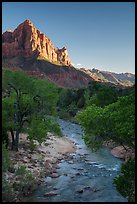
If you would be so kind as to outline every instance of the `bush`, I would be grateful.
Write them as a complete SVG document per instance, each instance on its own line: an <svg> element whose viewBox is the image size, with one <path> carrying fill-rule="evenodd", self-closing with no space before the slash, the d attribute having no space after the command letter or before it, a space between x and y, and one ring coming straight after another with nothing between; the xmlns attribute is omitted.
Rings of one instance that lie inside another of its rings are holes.
<svg viewBox="0 0 137 204"><path fill-rule="evenodd" d="M14 182L13 187L15 191L16 191L16 190L25 195L26 195L30 192L35 189L36 180L34 176L32 175L31 171L27 170L26 167L21 165L21 167L20 165L16 171L16 175L18 176L18 182Z"/></svg>
<svg viewBox="0 0 137 204"><path fill-rule="evenodd" d="M37 145L32 141L34 140L30 140L29 145L30 150L33 152L36 148Z"/></svg>
<svg viewBox="0 0 137 204"><path fill-rule="evenodd" d="M131 161L131 159L126 162L126 163L122 165L121 170L121 175L117 176L114 180L114 184L115 184L117 189L123 196L127 197L129 202L135 202L135 161L133 158Z"/></svg>
<svg viewBox="0 0 137 204"><path fill-rule="evenodd" d="M6 144L2 144L2 171L5 172L7 171L10 166L11 162L10 163L9 152L7 148L6 150Z"/></svg>
<svg viewBox="0 0 137 204"><path fill-rule="evenodd" d="M17 177L19 175L24 175L26 172L26 166L20 165L22 166L19 166L15 173L16 173Z"/></svg>
<svg viewBox="0 0 137 204"><path fill-rule="evenodd" d="M2 142L5 143L6 147L7 148L8 148L9 142L9 140L6 128L2 127Z"/></svg>
<svg viewBox="0 0 137 204"><path fill-rule="evenodd" d="M2 201L5 202L12 202L14 199L14 191L12 185L13 184L11 184L7 181L6 181L5 177L2 177Z"/></svg>

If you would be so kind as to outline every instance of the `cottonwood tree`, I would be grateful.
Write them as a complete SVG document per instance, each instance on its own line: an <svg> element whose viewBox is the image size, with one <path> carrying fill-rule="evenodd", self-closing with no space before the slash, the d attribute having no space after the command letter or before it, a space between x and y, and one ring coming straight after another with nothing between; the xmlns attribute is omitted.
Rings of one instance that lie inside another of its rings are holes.
<svg viewBox="0 0 137 204"><path fill-rule="evenodd" d="M111 139L117 143L121 144L126 150L126 146L130 147L130 148L134 149L135 143L135 94L134 92L127 96L119 97L117 101L114 103L108 105L103 108L99 107L94 104L88 107L83 111L82 111L77 115L77 119L83 127L84 129L84 137L86 142L94 148L101 145L104 140L108 140Z"/></svg>
<svg viewBox="0 0 137 204"><path fill-rule="evenodd" d="M18 150L19 140L19 136L25 125L25 132L29 131L33 128L34 133L37 128L37 136L35 133L34 137L30 134L31 135L29 139L33 139L42 138L38 140L41 141L43 137L44 139L49 129L46 126L46 120L48 125L50 119L45 114L54 114L55 112L57 100L58 100L56 87L52 84L46 81L35 78L30 77L26 75L23 71L19 71L13 72L9 70L3 70L3 91L4 95L2 99L2 112L3 128L11 132L12 140L12 149ZM35 120L35 125L33 124Z"/></svg>

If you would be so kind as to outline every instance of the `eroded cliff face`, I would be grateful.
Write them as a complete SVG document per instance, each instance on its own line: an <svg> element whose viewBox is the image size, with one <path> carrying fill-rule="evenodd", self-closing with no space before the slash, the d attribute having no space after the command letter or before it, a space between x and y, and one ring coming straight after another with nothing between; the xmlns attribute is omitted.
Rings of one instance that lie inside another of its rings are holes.
<svg viewBox="0 0 137 204"><path fill-rule="evenodd" d="M63 64L68 66L72 64L69 58L68 53L65 47L61 48L63 49L56 48L55 49L50 39L42 33L37 29L35 27L30 20L26 20L21 24L13 31L10 30L3 33L2 38L2 53L3 57L10 57L10 58L18 56L22 56L26 58L29 58L35 56L44 58L52 63L54 63Z"/></svg>
<svg viewBox="0 0 137 204"><path fill-rule="evenodd" d="M24 70L28 75L36 76L40 78L49 80L61 87L72 88L81 88L87 86L89 81L92 79L87 75L75 69L71 64L66 47L61 48L54 48L54 47L50 39L42 33L34 26L30 20L26 20L15 29L14 31L10 30L6 31L2 36L2 49L3 61L2 59L3 68L7 67L13 70Z"/></svg>

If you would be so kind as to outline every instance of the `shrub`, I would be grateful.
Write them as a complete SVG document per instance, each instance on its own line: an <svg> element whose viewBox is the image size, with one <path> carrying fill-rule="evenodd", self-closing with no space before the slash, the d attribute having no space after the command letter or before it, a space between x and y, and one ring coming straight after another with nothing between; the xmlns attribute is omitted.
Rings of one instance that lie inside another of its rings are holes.
<svg viewBox="0 0 137 204"><path fill-rule="evenodd" d="M26 166L20 165L22 166L19 166L15 173L16 173L17 177L19 175L24 175L26 172Z"/></svg>
<svg viewBox="0 0 137 204"><path fill-rule="evenodd" d="M11 161L10 163L9 152L7 148L6 150L6 144L2 144L2 171L5 172L7 171L10 166L10 165Z"/></svg>
<svg viewBox="0 0 137 204"><path fill-rule="evenodd" d="M114 180L114 184L115 184L117 189L123 196L127 197L129 202L135 202L135 161L133 158L131 161L131 159L126 162L126 163L122 165L121 170L121 175L117 176Z"/></svg>
<svg viewBox="0 0 137 204"><path fill-rule="evenodd" d="M14 199L14 191L12 187L12 184L11 184L6 180L4 176L2 178L2 201L5 202L12 202Z"/></svg>
<svg viewBox="0 0 137 204"><path fill-rule="evenodd" d="M36 148L37 145L32 141L34 140L30 140L29 145L30 150L33 152Z"/></svg>
<svg viewBox="0 0 137 204"><path fill-rule="evenodd" d="M35 189L35 185L36 181L35 177L32 175L31 171L27 170L26 167L21 165L16 171L16 175L18 176L18 182L14 182L13 186L14 190L18 190L21 193L25 195L26 195L30 192Z"/></svg>

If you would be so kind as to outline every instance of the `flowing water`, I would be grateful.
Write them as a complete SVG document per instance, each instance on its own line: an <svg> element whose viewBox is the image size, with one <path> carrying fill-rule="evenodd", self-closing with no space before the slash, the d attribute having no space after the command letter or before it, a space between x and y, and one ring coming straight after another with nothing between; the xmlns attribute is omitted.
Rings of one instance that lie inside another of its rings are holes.
<svg viewBox="0 0 137 204"><path fill-rule="evenodd" d="M113 184L114 177L119 174L122 161L114 157L107 148L103 148L96 152L92 152L85 144L82 138L83 131L79 125L63 120L58 120L61 127L63 134L68 138L75 142L77 149L75 153L71 154L72 158L70 161L65 160L61 160L59 164L60 169L57 169L57 172L60 176L57 178L52 178L49 176L45 178L45 182L32 194L27 198L27 202L72 202L127 202L127 199L125 198L118 192ZM46 196L44 195L49 192L53 192Z"/></svg>

